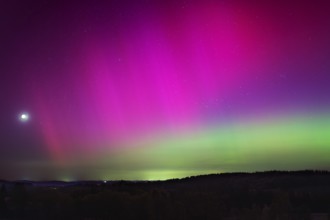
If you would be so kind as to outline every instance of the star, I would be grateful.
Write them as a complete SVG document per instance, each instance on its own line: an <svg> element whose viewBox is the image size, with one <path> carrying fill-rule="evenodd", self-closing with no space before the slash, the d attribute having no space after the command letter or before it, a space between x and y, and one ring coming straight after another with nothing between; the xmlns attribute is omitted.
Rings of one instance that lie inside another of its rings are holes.
<svg viewBox="0 0 330 220"><path fill-rule="evenodd" d="M19 117L19 120L23 122L25 122L29 120L29 118L30 118L28 113L21 113Z"/></svg>

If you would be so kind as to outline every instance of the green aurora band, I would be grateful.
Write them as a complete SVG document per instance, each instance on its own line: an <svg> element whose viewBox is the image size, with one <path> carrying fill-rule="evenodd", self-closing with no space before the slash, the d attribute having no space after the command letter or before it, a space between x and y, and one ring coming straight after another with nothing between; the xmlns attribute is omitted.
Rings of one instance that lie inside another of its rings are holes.
<svg viewBox="0 0 330 220"><path fill-rule="evenodd" d="M180 178L193 175L215 173L244 171L248 172L270 170L329 169L330 143L330 114L320 114L318 115L305 115L254 120L238 123L228 123L221 126L212 127L182 134L163 136L153 139L146 140L131 144L131 146L105 155L103 159L98 158L103 167L111 167L111 170L99 171L94 172L96 178L100 176L104 179L126 179L149 180L161 180L173 178Z"/></svg>

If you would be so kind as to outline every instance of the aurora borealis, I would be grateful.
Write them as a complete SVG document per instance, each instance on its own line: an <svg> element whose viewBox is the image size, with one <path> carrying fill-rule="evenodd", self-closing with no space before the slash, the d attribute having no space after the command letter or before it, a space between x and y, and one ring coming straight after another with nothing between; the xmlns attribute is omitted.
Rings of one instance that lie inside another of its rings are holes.
<svg viewBox="0 0 330 220"><path fill-rule="evenodd" d="M1 98L2 107L1 112L0 179L53 179L66 180L89 179L122 179L141 180L164 179L211 173L246 171L314 169L330 169L330 139L330 3L326 1L286 1L192 0L162 1L158 0L66 1L24 1L0 2L2 13L0 44ZM22 113L29 115L29 120L23 122L18 119Z"/></svg>

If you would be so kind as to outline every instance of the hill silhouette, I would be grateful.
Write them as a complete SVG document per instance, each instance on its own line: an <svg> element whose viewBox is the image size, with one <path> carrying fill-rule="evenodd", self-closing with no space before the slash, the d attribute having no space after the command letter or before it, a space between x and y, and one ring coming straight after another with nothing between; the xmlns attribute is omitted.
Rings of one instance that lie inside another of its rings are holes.
<svg viewBox="0 0 330 220"><path fill-rule="evenodd" d="M241 219L267 220L272 219L327 219L330 212L330 173L326 171L307 171L274 171L251 173L235 173L213 174L161 181L85 181L67 182L55 181L39 182L27 181L0 181L0 219L224 219L228 220Z"/></svg>

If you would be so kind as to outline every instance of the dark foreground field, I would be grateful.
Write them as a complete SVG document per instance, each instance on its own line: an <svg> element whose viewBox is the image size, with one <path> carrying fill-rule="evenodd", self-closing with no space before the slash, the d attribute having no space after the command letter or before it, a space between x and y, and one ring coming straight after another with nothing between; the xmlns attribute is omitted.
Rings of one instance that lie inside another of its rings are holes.
<svg viewBox="0 0 330 220"><path fill-rule="evenodd" d="M200 176L176 180L145 182L114 181L110 182L92 181L70 182L32 182L24 181L12 182L0 181L0 219L132 219L228 219L278 220L295 219L299 220L308 219L322 220L327 219L330 212L330 173L321 171L275 172L252 173L250 174L242 173L224 174Z"/></svg>

